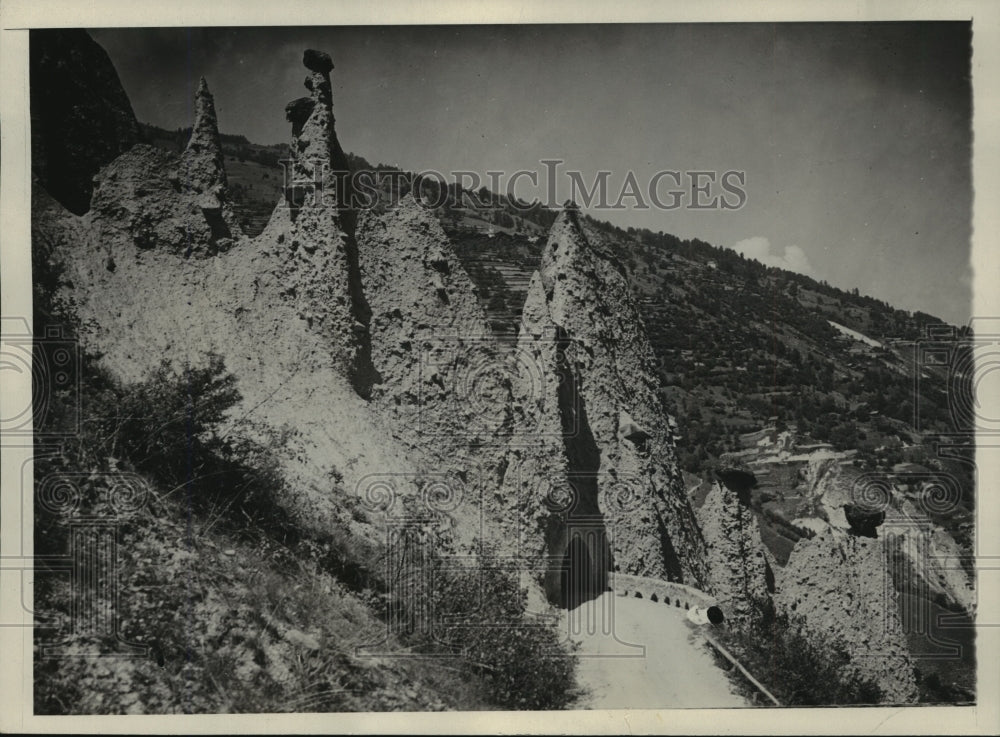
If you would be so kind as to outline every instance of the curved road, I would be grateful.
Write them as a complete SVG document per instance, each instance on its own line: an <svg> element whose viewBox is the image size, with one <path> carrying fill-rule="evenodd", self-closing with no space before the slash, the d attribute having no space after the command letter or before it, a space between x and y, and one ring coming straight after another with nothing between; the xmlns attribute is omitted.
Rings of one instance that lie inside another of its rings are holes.
<svg viewBox="0 0 1000 737"><path fill-rule="evenodd" d="M576 705L577 708L610 709L703 708L745 707L750 705L744 698L734 693L726 672L718 667L699 632L700 627L689 622L684 611L645 599L615 596L611 591L566 613L570 638L579 643L578 681L587 692Z"/></svg>

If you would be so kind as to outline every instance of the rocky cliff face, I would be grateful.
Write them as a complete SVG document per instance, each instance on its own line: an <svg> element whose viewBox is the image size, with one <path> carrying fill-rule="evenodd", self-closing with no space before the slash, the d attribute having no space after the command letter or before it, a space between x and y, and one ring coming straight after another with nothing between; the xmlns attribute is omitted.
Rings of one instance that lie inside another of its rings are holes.
<svg viewBox="0 0 1000 737"><path fill-rule="evenodd" d="M549 316L541 272L536 272L531 279L522 315L522 321L512 361L511 384L515 422L503 478L503 495L513 503L519 553L538 564L544 589L548 598L571 606L606 588L608 573L613 565L606 520L596 494L598 459L590 432L580 427L582 394L572 370L573 347L565 332ZM573 582L564 568L569 562L580 571Z"/></svg>
<svg viewBox="0 0 1000 737"><path fill-rule="evenodd" d="M32 165L33 176L58 202L75 214L84 214L89 208L93 186L92 177L106 164L141 140L140 129L127 96L107 54L85 31L76 29L31 30L29 44L31 87Z"/></svg>
<svg viewBox="0 0 1000 737"><path fill-rule="evenodd" d="M891 703L913 702L918 698L913 666L899 616L894 587L886 568L883 540L855 535L832 528L812 539L798 541L787 564L778 574L776 602L779 608L804 620L805 626L829 639L850 656L848 672L874 680L884 691L884 701Z"/></svg>
<svg viewBox="0 0 1000 737"><path fill-rule="evenodd" d="M737 628L746 628L756 619L770 613L771 597L775 590L774 572L767 558L756 518L747 498L751 481L729 474L716 481L697 514L706 543L710 588L718 598L728 621Z"/></svg>
<svg viewBox="0 0 1000 737"><path fill-rule="evenodd" d="M463 270L436 218L408 194L397 206L382 214L363 212L358 230L359 261L364 294L371 310L370 329L373 363L381 378L373 393L373 400L409 434L411 443L440 453L442 460L455 450L495 443L505 422L509 392L505 388L493 339L471 281Z"/></svg>

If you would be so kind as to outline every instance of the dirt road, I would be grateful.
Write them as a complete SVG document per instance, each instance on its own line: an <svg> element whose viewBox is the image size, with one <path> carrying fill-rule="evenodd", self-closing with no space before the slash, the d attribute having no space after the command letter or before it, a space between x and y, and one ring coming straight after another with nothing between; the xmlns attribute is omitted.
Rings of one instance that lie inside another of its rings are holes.
<svg viewBox="0 0 1000 737"><path fill-rule="evenodd" d="M744 698L734 693L726 673L716 665L696 626L689 623L684 611L646 600L616 596L609 591L596 600L585 603L567 613L567 624L571 638L580 643L578 677L580 683L588 692L575 707L580 708L608 709L741 707L750 706Z"/></svg>

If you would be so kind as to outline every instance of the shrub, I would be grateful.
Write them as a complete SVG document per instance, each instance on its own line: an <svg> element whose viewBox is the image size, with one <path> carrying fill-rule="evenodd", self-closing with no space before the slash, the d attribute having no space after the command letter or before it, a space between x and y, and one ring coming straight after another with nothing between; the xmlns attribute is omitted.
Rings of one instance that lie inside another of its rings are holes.
<svg viewBox="0 0 1000 737"><path fill-rule="evenodd" d="M460 653L463 667L480 677L486 684L489 700L502 708L523 709L553 709L566 707L577 696L575 678L576 657L561 643L558 631L551 622L531 619L527 614L527 591L520 586L513 568L499 559L491 548L483 547L474 567L458 570L435 566L429 596L434 626L432 632L419 638L418 645L423 651Z"/></svg>
<svg viewBox="0 0 1000 737"><path fill-rule="evenodd" d="M783 614L755 619L747 631L738 635L731 631L721 636L751 673L765 684L784 706L801 706L878 704L884 695L878 684L868 679L858 679L848 668L851 659L841 647L805 630L801 621Z"/></svg>
<svg viewBox="0 0 1000 737"><path fill-rule="evenodd" d="M164 361L141 382L124 386L103 369L94 355L83 356L80 386L83 423L54 454L43 455L36 464L35 477L41 480L54 473L84 474L90 478L82 485L84 510L92 508L106 495L107 472L136 471L169 496L182 490L187 506L205 513L205 523L210 527L221 521L232 520L237 527L257 526L283 542L297 542L295 527L277 504L286 486L275 452L283 443L277 435L262 443L237 435L227 436L220 432L228 411L240 400L235 378L227 372L221 358L211 355L205 365L174 370ZM62 425L75 415L63 410L70 397L55 396L37 431L76 430ZM42 508L35 519L44 533L53 523Z"/></svg>
<svg viewBox="0 0 1000 737"><path fill-rule="evenodd" d="M168 483L178 484L191 480L211 462L213 457L224 455L225 443L215 431L225 418L225 413L240 400L235 378L226 372L223 360L218 355L210 355L208 365L201 367L185 367L177 374L166 359L144 381L123 390L113 416L106 418L105 425L112 441L111 454L127 456L139 470L148 472Z"/></svg>

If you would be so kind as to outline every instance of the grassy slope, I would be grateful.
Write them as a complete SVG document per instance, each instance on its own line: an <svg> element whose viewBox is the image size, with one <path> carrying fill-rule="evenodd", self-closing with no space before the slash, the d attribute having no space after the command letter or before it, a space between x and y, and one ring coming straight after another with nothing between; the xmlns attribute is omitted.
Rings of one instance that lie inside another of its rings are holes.
<svg viewBox="0 0 1000 737"><path fill-rule="evenodd" d="M351 591L323 569L321 548L286 547L250 526L238 531L209 526L204 518L193 517L182 499L156 499L154 492L149 506L120 529L120 595L118 613L122 639L148 648L148 657L74 657L92 643L105 652L117 650L111 639L70 638L71 652L56 659L36 659L35 710L42 714L193 713L473 709L489 707L474 683L443 660L363 656L358 647L383 640L386 626L374 613L372 595ZM67 583L53 583L38 592L46 613L68 612L72 602ZM67 642L58 630L39 629L36 646ZM391 638L387 648L403 652L407 649Z"/></svg>

